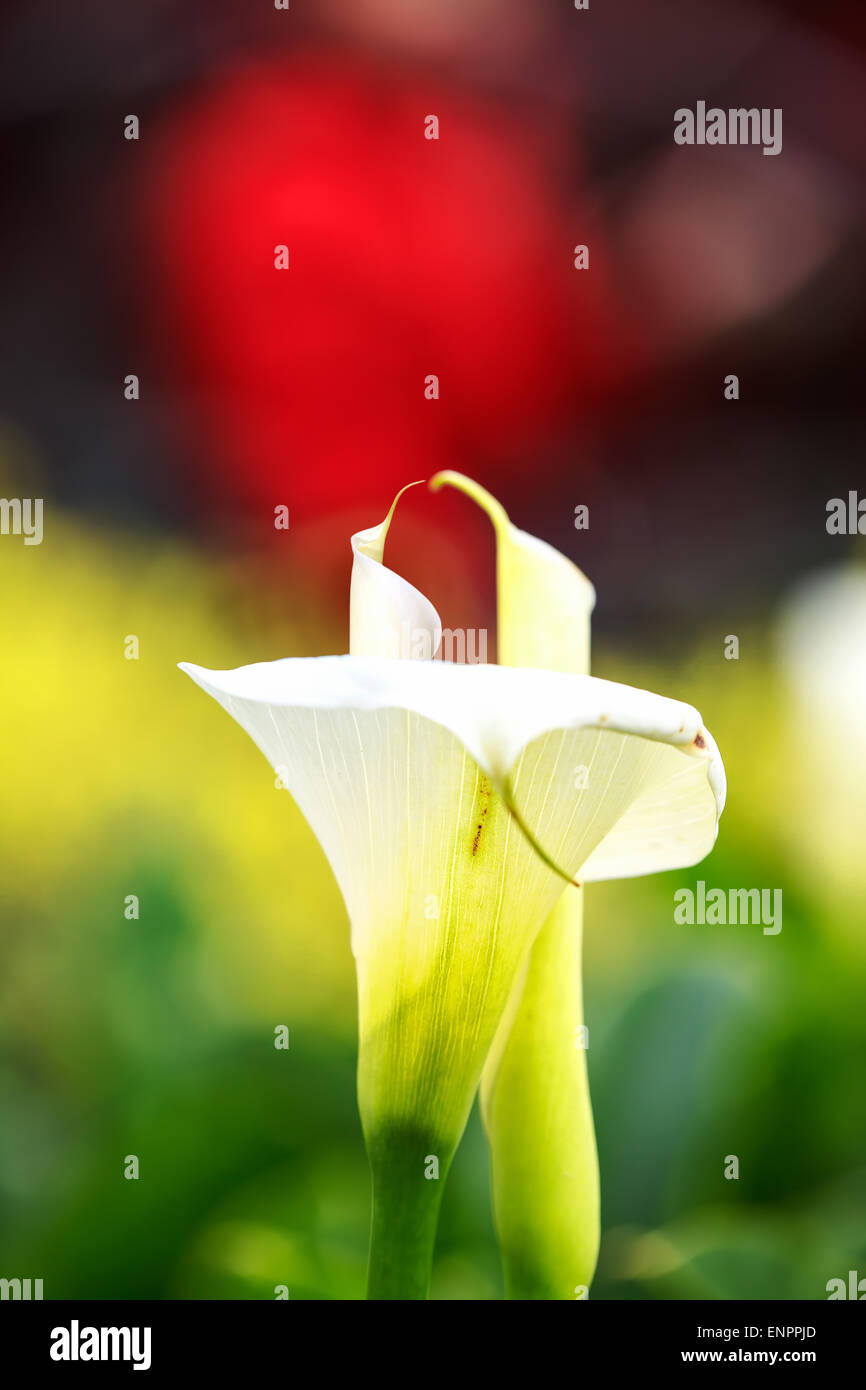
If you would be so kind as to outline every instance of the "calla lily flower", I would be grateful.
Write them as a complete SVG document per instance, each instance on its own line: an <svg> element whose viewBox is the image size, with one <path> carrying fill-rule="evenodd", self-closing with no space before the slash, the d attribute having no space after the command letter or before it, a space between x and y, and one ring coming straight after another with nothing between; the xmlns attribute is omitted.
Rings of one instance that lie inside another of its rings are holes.
<svg viewBox="0 0 866 1390"><path fill-rule="evenodd" d="M490 1147L495 1218L509 1299L555 1299L587 1297L597 1260L600 1237L600 1189L597 1151L587 1075L587 1031L583 1025L582 978L583 889L575 885L563 893L530 949L487 1060L482 1077L482 1110ZM503 664L588 673L590 668L590 630L596 592L586 576L564 555L512 525L503 508L486 491L457 474L446 473L433 480L433 486L448 484L466 492L489 515L495 530L497 558L497 620L499 659ZM581 766L575 783L588 782L589 769Z"/></svg>
<svg viewBox="0 0 866 1390"><path fill-rule="evenodd" d="M354 536L349 655L281 660L219 672L184 663L185 671L244 727L292 793L328 858L347 906L359 989L359 1107L374 1179L369 1298L424 1298L427 1294L441 1190L493 1044L535 941L569 883L691 865L711 849L724 796L724 775L714 742L690 705L588 676L527 665L467 665L413 658L413 653L437 654L442 622L426 598L382 562L396 500L384 522ZM584 786L574 774L577 768L588 769Z"/></svg>

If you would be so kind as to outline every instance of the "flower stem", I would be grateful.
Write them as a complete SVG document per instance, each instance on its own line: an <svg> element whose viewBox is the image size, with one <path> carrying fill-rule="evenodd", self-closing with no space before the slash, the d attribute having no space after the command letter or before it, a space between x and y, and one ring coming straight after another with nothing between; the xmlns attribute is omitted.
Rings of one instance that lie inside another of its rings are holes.
<svg viewBox="0 0 866 1390"><path fill-rule="evenodd" d="M367 1295L368 1300L424 1300L428 1296L432 1263L442 1192L452 1152L445 1154L428 1135L402 1128L388 1128L367 1142L373 1181L373 1199Z"/></svg>

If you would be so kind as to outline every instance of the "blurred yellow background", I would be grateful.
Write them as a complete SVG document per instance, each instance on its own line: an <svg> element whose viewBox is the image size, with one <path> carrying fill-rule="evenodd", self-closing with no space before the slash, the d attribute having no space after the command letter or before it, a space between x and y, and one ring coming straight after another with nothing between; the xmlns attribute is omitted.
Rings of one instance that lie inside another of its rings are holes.
<svg viewBox="0 0 866 1390"><path fill-rule="evenodd" d="M294 1298L361 1297L370 1195L354 1097L355 1001L347 922L339 895L313 836L255 748L175 670L180 658L224 667L346 642L336 625L310 615L297 584L264 610L244 567L155 533L95 529L54 513L44 546L0 548L6 787L2 805L3 963L0 1015L4 1042L0 1089L4 1269L45 1278L46 1297L268 1297L283 1283ZM821 1297L827 1280L865 1261L866 1026L861 868L827 842L826 827L862 817L864 778L849 779L856 799L830 801L820 725L808 717L809 692L786 653L784 633L818 622L831 684L834 658L812 584L788 607L784 625L740 633L741 660L720 661L721 633L657 664L602 647L595 654L595 672L684 698L701 708L726 757L730 795L715 852L689 873L593 887L587 892L586 987L590 1067L603 1174L604 1247L593 1297ZM447 1189L433 1297L501 1297L480 1125L474 1116ZM703 878L708 885L783 888L783 931L770 937L757 926L679 926L673 920L673 891ZM862 594L862 570L840 571L847 593ZM863 745L841 727L832 731L862 763ZM274 1050L274 1027L290 1028L290 1050ZM139 1156L140 1180L123 1178L126 1155ZM728 1154L740 1157L739 1180L722 1176ZM139 919L125 917L127 895L138 895ZM138 637L138 659L127 659L128 637Z"/></svg>

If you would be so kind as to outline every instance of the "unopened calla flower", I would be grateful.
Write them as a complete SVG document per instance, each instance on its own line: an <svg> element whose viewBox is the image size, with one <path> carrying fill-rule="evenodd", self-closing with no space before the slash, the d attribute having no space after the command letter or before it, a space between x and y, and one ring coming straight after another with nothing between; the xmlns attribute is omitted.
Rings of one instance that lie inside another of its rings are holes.
<svg viewBox="0 0 866 1390"><path fill-rule="evenodd" d="M573 1298L588 1290L596 1263L600 1234L598 1160L588 1086L582 1004L582 939L583 889L575 885L565 890L532 945L488 1057L482 1080L482 1107L490 1145L496 1226L502 1253L507 1296L517 1298ZM488 493L454 473L436 477L431 485L451 484L468 493L490 516L496 535L498 656L502 664L588 673L590 665L590 620L595 601L595 589L578 568L560 552L513 526L501 506ZM573 770L576 791L586 787L591 770L585 764Z"/></svg>
<svg viewBox="0 0 866 1390"><path fill-rule="evenodd" d="M413 650L435 655L442 627L433 605L382 563L393 507L383 523L353 536L350 655L284 660L219 672L186 665L182 667L244 727L281 776L319 839L341 889L349 913L359 989L359 1105L373 1176L373 1212L368 1297L423 1298L427 1293L441 1190L496 1033L531 946L564 891L563 878L619 876L693 864L713 844L722 793L720 762L696 711L687 705L620 685L558 671L411 659ZM588 785L577 791L574 769L589 766Z"/></svg>
<svg viewBox="0 0 866 1390"><path fill-rule="evenodd" d="M583 887L566 888L532 945L489 1054L482 1078L482 1109L490 1146L495 1222L503 1260L507 1297L522 1299L572 1299L588 1291L597 1260L600 1232L598 1160L588 1083L582 1000ZM432 480L431 486L452 485L469 494L489 515L494 527L497 553L497 657L502 664L589 674L590 665L590 620L596 597L592 584L569 558L511 524L503 508L483 489L454 473L443 473ZM572 770L577 794L587 786L591 768L584 764Z"/></svg>

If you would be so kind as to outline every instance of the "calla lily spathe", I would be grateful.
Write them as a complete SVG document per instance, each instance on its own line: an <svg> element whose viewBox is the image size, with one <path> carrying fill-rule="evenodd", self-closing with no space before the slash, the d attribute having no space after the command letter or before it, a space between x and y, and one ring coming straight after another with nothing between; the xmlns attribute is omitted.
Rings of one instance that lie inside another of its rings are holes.
<svg viewBox="0 0 866 1390"><path fill-rule="evenodd" d="M563 892L563 877L586 881L691 865L711 849L724 796L724 775L715 745L694 708L647 692L562 671L405 659L405 635L425 631L435 654L442 626L431 603L382 563L393 508L383 523L353 537L350 655L276 661L224 672L181 666L245 728L288 787L324 850L346 902L359 984L359 1105L373 1172L374 1204L370 1296L425 1297L441 1183L462 1132L498 1025L533 942ZM392 1253L396 1234L414 1253L414 1274ZM438 1161L440 1182L425 1181L425 1162Z"/></svg>
<svg viewBox="0 0 866 1390"><path fill-rule="evenodd" d="M482 1112L490 1149L493 1205L508 1298L557 1300L588 1296L600 1244L600 1177L588 1077L582 982L583 887L571 886L564 890L529 950L483 1069L481 1089ZM430 486L450 485L468 494L488 515L494 527L496 552L498 657L503 664L589 674L594 587L578 567L554 548L514 526L500 504L483 489L461 475L449 472L434 477ZM580 768L580 782L588 781L588 768Z"/></svg>

